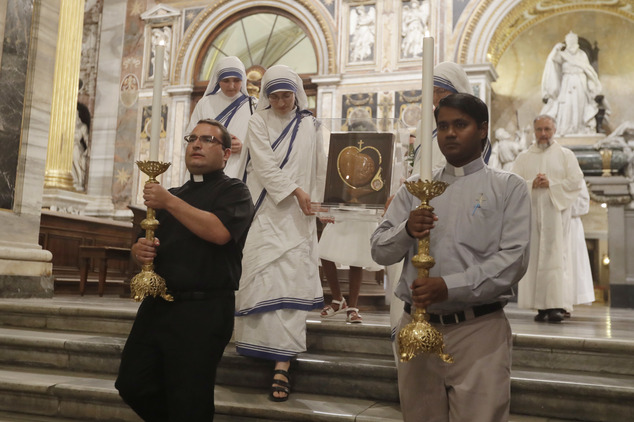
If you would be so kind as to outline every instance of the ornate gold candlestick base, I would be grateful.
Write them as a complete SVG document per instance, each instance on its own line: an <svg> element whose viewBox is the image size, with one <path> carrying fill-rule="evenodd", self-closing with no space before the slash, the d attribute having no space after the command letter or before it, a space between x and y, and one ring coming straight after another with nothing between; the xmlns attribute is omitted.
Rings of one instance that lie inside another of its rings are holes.
<svg viewBox="0 0 634 422"><path fill-rule="evenodd" d="M166 284L164 279L153 271L153 262L142 265L142 271L133 277L131 281L131 294L135 301L140 301L147 296L151 296L155 297L159 296L168 301L173 301L173 297L167 293ZM149 180L145 183L158 183L155 177L166 171L172 163L164 163L156 161L137 161L136 163L142 172L149 176ZM154 233L160 224L155 217L155 209L148 207L145 219L141 222L141 226L146 232L145 238L151 241L154 241Z"/></svg>
<svg viewBox="0 0 634 422"><path fill-rule="evenodd" d="M409 361L420 353L436 353L444 362L453 363L453 358L444 352L444 343L442 334L429 324L425 308L415 308L412 315L413 320L399 331L398 337L399 353L401 362ZM430 200L442 194L449 184L439 181L420 180L415 182L405 182L407 188L410 193L420 199L421 203L416 209L427 209L433 212L433 208L428 204ZM412 259L412 263L418 270L418 277L428 277L430 268L434 266L435 262L433 257L429 255L430 243L429 235L418 240L418 252Z"/></svg>

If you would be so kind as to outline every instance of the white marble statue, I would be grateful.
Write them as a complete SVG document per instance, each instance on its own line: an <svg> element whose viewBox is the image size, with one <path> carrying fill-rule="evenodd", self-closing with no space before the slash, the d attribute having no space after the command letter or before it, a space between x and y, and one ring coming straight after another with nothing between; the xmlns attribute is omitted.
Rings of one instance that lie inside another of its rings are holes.
<svg viewBox="0 0 634 422"><path fill-rule="evenodd" d="M409 4L403 6L402 18L401 45L401 56L405 58L421 57L422 53L423 39L428 28L428 24L430 12L430 6L427 0L420 1L416 0L412 0Z"/></svg>
<svg viewBox="0 0 634 422"><path fill-rule="evenodd" d="M595 117L598 111L598 106L594 98L601 93L602 87L596 72L589 62L588 55L578 47L578 37L575 33L571 32L565 36L565 43L557 43L547 58L542 79L542 97L545 103L540 114L548 114L556 119L557 131L559 136L574 134L596 133L596 124Z"/></svg>
<svg viewBox="0 0 634 422"><path fill-rule="evenodd" d="M597 151L606 148L620 148L627 157L628 164L625 170L625 178L634 179L634 122L630 121L626 121L620 125L611 133L593 146Z"/></svg>
<svg viewBox="0 0 634 422"><path fill-rule="evenodd" d="M74 136L73 156L71 172L73 180L73 186L76 191L84 191L84 184L85 178L88 147L88 127L81 119L79 115L76 115L76 126Z"/></svg>
<svg viewBox="0 0 634 422"><path fill-rule="evenodd" d="M349 51L350 62L357 62L372 59L373 55L375 40L375 32L376 10L374 6L359 6L350 9L350 40Z"/></svg>
<svg viewBox="0 0 634 422"><path fill-rule="evenodd" d="M510 134L503 128L497 128L495 134L496 142L493 144L491 157L489 162L489 166L495 168L510 171L512 165L516 158L523 149L521 146L519 136L513 136Z"/></svg>
<svg viewBox="0 0 634 422"><path fill-rule="evenodd" d="M152 69L155 68L156 46L162 41L165 46L164 55L163 69L163 73L164 77L168 77L169 73L170 55L170 47L172 35L172 29L168 26L164 26L166 27L152 29L152 42L151 46L152 50L152 58L151 56ZM155 75L152 73L152 77Z"/></svg>

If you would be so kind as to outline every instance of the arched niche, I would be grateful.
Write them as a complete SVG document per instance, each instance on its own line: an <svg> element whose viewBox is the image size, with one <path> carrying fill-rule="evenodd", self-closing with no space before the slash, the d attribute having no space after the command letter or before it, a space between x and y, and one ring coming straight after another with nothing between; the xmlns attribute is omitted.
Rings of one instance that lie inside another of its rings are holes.
<svg viewBox="0 0 634 422"><path fill-rule="evenodd" d="M247 75L247 89L250 95L259 96L260 81L265 70L274 65L283 64L292 68L304 79L304 87L309 100L309 108L314 109L316 101L316 86L311 82L311 78L318 73L319 64L315 46L304 23L291 14L278 8L264 7L254 7L245 10L222 23L212 31L201 48L195 64L193 80L192 105L199 100L207 87L217 60L229 56L236 56L245 64Z"/></svg>
<svg viewBox="0 0 634 422"><path fill-rule="evenodd" d="M570 30L599 48L598 71L604 95L611 105L610 125L612 129L631 119L630 99L634 94L634 88L631 83L634 66L634 51L629 44L634 30L634 2L630 0L600 0L583 2L570 0L483 0L466 11L454 34L456 45L454 60L463 63L492 63L499 78L492 84L491 129L504 128L511 133L519 129L525 129L532 140L531 121L542 109L541 79L547 56L557 42L562 42ZM618 206L604 209L594 202L589 215L583 217L587 240L593 242L593 256L595 282L606 288L608 277L611 289L614 281L619 286L626 271L623 234L629 226L623 216L623 208ZM611 260L609 274L599 259L609 252ZM595 176L593 183L601 185L597 180L611 180Z"/></svg>
<svg viewBox="0 0 634 422"><path fill-rule="evenodd" d="M541 77L547 56L556 42L563 42L565 34L571 30L599 47L598 73L603 85L603 91L611 106L613 127L628 119L629 108L628 101L634 93L634 89L629 82L634 64L634 52L629 45L629 37L623 34L634 34L634 12L631 1L617 0L590 2L538 0L485 0L469 11L468 17L460 28L459 40L455 56L459 63L492 63L498 75L496 82L492 84L493 96L491 107L491 117L494 127L504 127L511 132L525 126L541 109Z"/></svg>
<svg viewBox="0 0 634 422"><path fill-rule="evenodd" d="M480 2L472 9L468 11L469 15L464 24L459 30L460 34L457 41L456 60L460 63L484 63L489 62L496 66L501 57L513 42L526 30L554 17L576 12L605 13L621 17L630 21L634 21L634 8L631 0L598 0L594 2L582 2L575 0L485 0Z"/></svg>
<svg viewBox="0 0 634 422"><path fill-rule="evenodd" d="M260 8L264 10L278 9L287 15L295 17L297 21L302 23L314 47L317 58L317 74L324 74L335 73L335 31L332 19L325 8L320 4L310 0L285 0L273 2L269 1L239 0L235 1L223 0L216 0L200 13L184 34L176 59L174 75L174 83L183 86L191 86L195 80L196 62L206 42L215 30L224 24L233 20L238 16L247 14L249 9Z"/></svg>

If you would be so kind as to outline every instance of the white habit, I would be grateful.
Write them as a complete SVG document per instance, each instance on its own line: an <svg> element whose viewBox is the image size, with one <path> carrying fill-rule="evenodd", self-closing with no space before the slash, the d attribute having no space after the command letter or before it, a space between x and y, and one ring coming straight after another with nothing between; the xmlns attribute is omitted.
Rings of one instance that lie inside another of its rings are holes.
<svg viewBox="0 0 634 422"><path fill-rule="evenodd" d="M256 100L248 95L246 88L247 82L244 66L237 57L226 57L219 60L213 71L209 84L203 96L196 105L186 130L186 134L191 133L200 119L214 119L219 121L228 128L229 133L235 136L244 144L240 153L232 153L225 166L224 173L230 177L242 179L244 175L245 165L248 153L244 145L249 120L256 107ZM242 80L241 90L233 97L229 97L223 93L219 86L219 81L231 77L237 77Z"/></svg>
<svg viewBox="0 0 634 422"><path fill-rule="evenodd" d="M315 216L305 216L292 192L299 187L309 194L312 201L322 201L325 178L326 158L316 120L311 115L299 113L297 107L286 116L280 118L269 106L267 98L263 95L259 102L257 111L250 120L246 141L251 160L247 165L247 185L256 204L256 212L244 247L240 285L236 298L235 341L239 354L279 361L286 361L306 350L306 315L309 310L323 308L323 294L318 268L318 249ZM264 88L270 80L287 77L286 66L273 66L261 80ZM297 76L298 91L296 95L301 110L307 105L300 80ZM300 122L295 137L293 135L298 117Z"/></svg>
<svg viewBox="0 0 634 422"><path fill-rule="evenodd" d="M590 201L587 187L584 180L581 184L581 191L571 208L570 237L571 241L570 248L573 272L574 288L574 304L591 304L595 300L593 279L583 226L581 219L582 215L588 214Z"/></svg>
<svg viewBox="0 0 634 422"><path fill-rule="evenodd" d="M521 153L514 163L513 172L524 178L531 193L532 214L531 229L530 258L528 270L520 282L518 292L518 307L530 309L564 309L571 312L573 303L573 289L572 266L569 254L570 230L570 208L579 194L583 174L573 152L554 141L549 147L543 150L534 143L529 149ZM532 189L532 184L538 173L545 174L549 181L549 187Z"/></svg>

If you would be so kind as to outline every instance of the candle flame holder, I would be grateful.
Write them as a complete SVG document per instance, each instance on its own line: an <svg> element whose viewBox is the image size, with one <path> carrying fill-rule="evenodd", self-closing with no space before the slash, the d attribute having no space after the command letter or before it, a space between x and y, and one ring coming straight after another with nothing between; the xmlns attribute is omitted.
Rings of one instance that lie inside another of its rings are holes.
<svg viewBox="0 0 634 422"><path fill-rule="evenodd" d="M401 362L407 362L421 353L436 353L444 362L453 363L453 358L444 352L444 342L442 334L428 323L429 316L424 308L414 308L412 315L413 320L400 330L398 337L399 356ZM420 180L415 182L405 182L406 187L410 193L420 199L421 203L416 209L434 210L429 204L430 200L442 194L448 186L446 182L425 180ZM428 235L418 240L418 252L412 259L412 263L418 270L418 278L429 277L429 269L435 265L435 259L429 254L430 248L430 239Z"/></svg>
<svg viewBox="0 0 634 422"><path fill-rule="evenodd" d="M159 296L168 301L173 301L173 297L167 293L166 283L164 279L153 271L153 262L142 265L142 271L132 278L130 287L131 291L131 295L135 301L141 301L147 296L155 297ZM149 176L149 180L145 184L154 183L159 183L155 177L165 172L171 164L155 161L137 161L136 164L142 172ZM155 210L149 206L146 213L146 217L140 224L146 232L145 238L151 241L154 241L154 233L160 224L155 217Z"/></svg>

